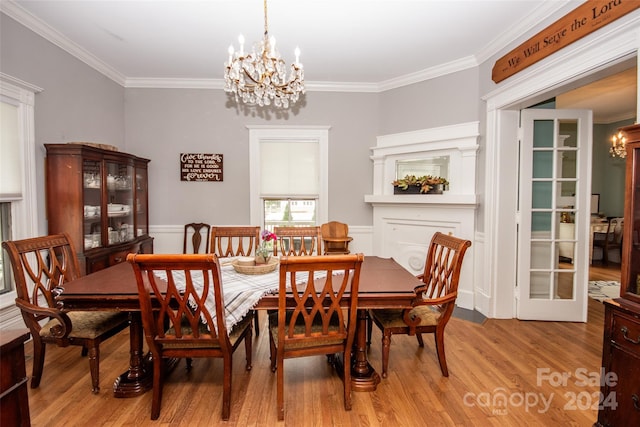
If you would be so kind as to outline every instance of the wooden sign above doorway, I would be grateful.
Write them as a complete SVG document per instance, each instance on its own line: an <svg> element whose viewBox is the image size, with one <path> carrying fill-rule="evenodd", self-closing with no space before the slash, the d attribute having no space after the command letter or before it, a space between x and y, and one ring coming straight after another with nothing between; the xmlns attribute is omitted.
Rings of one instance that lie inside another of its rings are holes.
<svg viewBox="0 0 640 427"><path fill-rule="evenodd" d="M497 60L492 70L492 79L496 84L515 74L600 28L614 21L632 11L640 8L640 0L589 0L537 34L501 58Z"/></svg>

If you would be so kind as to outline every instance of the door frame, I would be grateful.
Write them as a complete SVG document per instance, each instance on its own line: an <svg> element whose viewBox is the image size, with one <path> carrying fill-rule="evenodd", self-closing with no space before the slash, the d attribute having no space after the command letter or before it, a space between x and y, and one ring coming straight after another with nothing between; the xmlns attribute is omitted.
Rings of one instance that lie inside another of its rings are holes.
<svg viewBox="0 0 640 427"><path fill-rule="evenodd" d="M519 121L519 110L600 78L604 75L627 68L632 60L638 65L640 45L640 13L634 13L622 18L581 41L572 45L509 79L497 89L482 97L486 105L484 198L484 217L478 220L484 224L484 235L476 239L484 242L484 255L482 285L476 285L476 308L490 318L514 318L516 313L515 291L517 250L517 186L518 178L517 155L517 136ZM640 93L636 113L640 110Z"/></svg>

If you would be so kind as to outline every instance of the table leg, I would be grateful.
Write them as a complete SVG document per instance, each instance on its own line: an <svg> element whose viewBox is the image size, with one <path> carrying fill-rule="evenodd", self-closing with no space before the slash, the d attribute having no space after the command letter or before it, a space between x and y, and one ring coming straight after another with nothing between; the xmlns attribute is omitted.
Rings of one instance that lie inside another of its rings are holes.
<svg viewBox="0 0 640 427"><path fill-rule="evenodd" d="M130 366L128 371L120 375L115 381L113 388L115 397L120 398L125 398L139 396L152 388L153 378L153 370L150 359L143 355L143 331L140 312L131 312L129 316L130 320Z"/></svg>
<svg viewBox="0 0 640 427"><path fill-rule="evenodd" d="M375 391L377 386L380 382L380 376L369 363L367 357L366 329L367 313L367 309L358 309L358 320L355 343L352 359L351 379L352 381L352 390L357 391Z"/></svg>

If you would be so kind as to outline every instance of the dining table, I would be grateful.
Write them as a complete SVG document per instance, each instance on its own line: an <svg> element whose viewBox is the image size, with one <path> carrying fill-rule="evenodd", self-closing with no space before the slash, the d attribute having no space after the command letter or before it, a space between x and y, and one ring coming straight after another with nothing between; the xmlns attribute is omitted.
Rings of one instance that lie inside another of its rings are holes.
<svg viewBox="0 0 640 427"><path fill-rule="evenodd" d="M114 396L123 398L137 396L152 388L152 370L150 354L143 354L143 334L136 278L131 263L123 262L65 283L61 292L57 297L57 303L64 311L128 311L130 318L130 351L129 368L115 380L113 388ZM366 334L367 310L377 308L409 308L415 296L414 288L422 282L392 258L365 256L361 269L358 297L358 322L352 360L352 390L357 391L374 391L380 381L380 377L367 359L367 338ZM257 277L236 272L229 260L220 259L225 306L229 311L227 318L227 327L231 328L233 320L241 318L252 310L272 310L278 308L279 270ZM343 299L343 304L349 304L350 294Z"/></svg>

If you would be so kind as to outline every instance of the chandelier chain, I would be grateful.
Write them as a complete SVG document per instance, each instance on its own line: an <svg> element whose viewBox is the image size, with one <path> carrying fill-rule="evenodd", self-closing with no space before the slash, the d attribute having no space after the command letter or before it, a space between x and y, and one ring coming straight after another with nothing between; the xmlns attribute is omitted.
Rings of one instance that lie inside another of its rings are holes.
<svg viewBox="0 0 640 427"><path fill-rule="evenodd" d="M264 33L263 40L255 45L250 53L244 53L244 36L239 37L240 47L239 51L235 51L233 46L229 46L229 58L225 66L225 85L224 90L235 95L236 102L240 101L249 105L267 106L273 104L277 107L288 108L290 104L294 104L305 91L303 66L299 61L299 48L295 50L296 60L290 66L289 76L287 76L287 68L286 64L275 47L275 38L268 35L268 19L267 0L264 0Z"/></svg>

